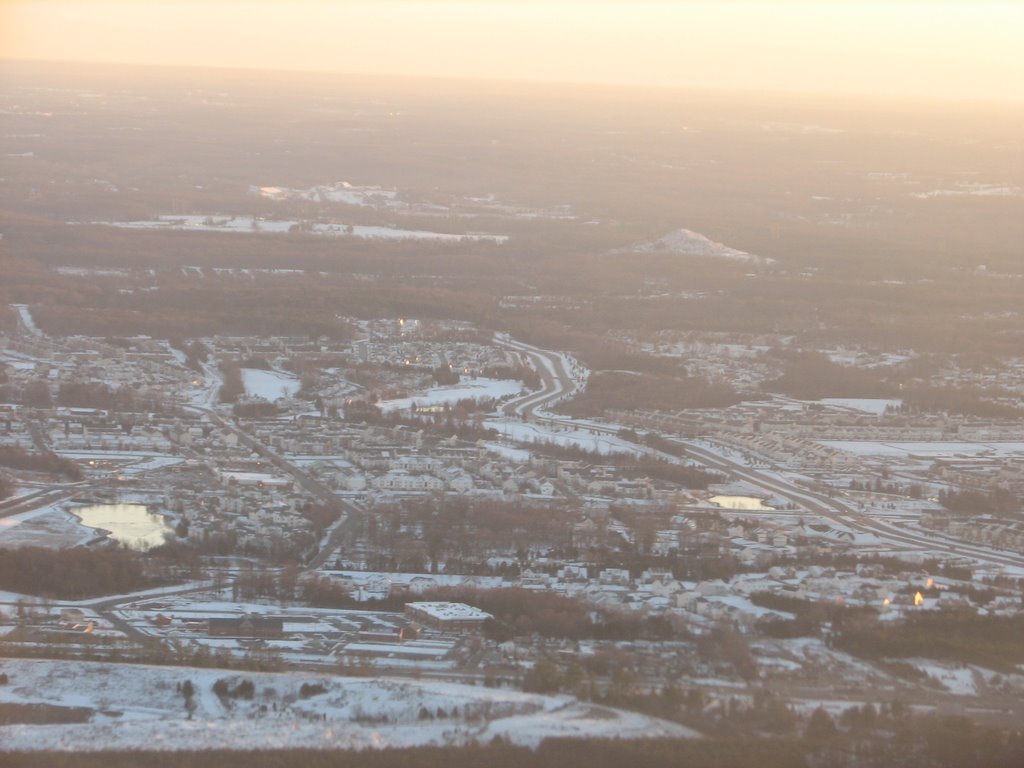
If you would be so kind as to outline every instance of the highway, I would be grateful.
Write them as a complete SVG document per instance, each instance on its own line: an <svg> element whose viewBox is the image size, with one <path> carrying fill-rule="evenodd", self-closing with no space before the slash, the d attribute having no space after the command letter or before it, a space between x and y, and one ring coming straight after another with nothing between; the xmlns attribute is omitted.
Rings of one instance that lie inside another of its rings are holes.
<svg viewBox="0 0 1024 768"><path fill-rule="evenodd" d="M871 534L896 547L920 550L925 554L947 555L974 559L981 564L1024 568L1024 556L1008 551L1000 551L960 541L944 535L905 530L861 512L848 502L830 495L827 489L814 490L803 487L777 476L769 475L688 442L673 440L693 459L728 476L754 485L850 530ZM496 339L499 344L530 358L541 377L542 389L506 403L502 410L507 416L618 436L620 427L545 413L543 409L553 404L576 389L577 384L566 369L564 359L561 355L506 338ZM679 461L677 457L637 444L636 449L668 460Z"/></svg>
<svg viewBox="0 0 1024 768"><path fill-rule="evenodd" d="M509 337L496 335L494 343L518 353L522 357L528 358L539 375L542 384L541 389L510 401L502 406L502 411L506 416L527 419L536 419L538 411L575 392L579 385L572 377L565 364L565 358L561 355L513 340Z"/></svg>

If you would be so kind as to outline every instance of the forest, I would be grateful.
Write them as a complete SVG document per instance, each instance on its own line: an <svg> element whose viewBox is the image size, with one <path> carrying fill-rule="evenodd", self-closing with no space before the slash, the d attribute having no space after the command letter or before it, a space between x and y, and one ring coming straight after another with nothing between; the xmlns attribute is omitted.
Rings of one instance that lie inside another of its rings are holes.
<svg viewBox="0 0 1024 768"><path fill-rule="evenodd" d="M171 583L168 569L158 569L153 562L147 563L141 555L125 548L111 547L92 549L81 547L57 551L36 546L0 550L0 589L25 594L54 599L74 600L103 595L119 594Z"/></svg>
<svg viewBox="0 0 1024 768"><path fill-rule="evenodd" d="M73 461L59 456L51 452L34 452L15 446L0 446L0 467L6 467L12 469L46 473L66 478L75 481L80 480L84 477L81 467Z"/></svg>
<svg viewBox="0 0 1024 768"><path fill-rule="evenodd" d="M902 719L894 737L863 735L846 739L837 735L773 738L734 737L690 740L592 740L546 739L534 750L501 742L467 747L424 747L367 751L303 750L133 752L5 753L5 766L13 768L133 768L151 763L173 768L277 768L299 764L309 768L561 768L582 764L594 768L679 768L808 768L851 764L853 758L859 768L888 768L913 765L917 768L966 768L973 765L988 768L1018 768L1024 757L1024 740L1019 732L1009 734L977 727L962 718L932 718Z"/></svg>

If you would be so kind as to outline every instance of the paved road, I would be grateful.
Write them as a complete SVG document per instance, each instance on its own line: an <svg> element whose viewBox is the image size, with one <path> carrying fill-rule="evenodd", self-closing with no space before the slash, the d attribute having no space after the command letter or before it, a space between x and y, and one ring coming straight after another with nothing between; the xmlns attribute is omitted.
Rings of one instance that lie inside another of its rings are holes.
<svg viewBox="0 0 1024 768"><path fill-rule="evenodd" d="M342 513L342 519L333 526L329 535L321 544L316 555L306 564L309 569L316 569L322 566L360 516L365 512L363 508L334 494L332 490L322 483L309 475L229 420L223 418L213 410L203 406L193 405L186 408L206 414L217 426L231 431L238 437L239 441L286 474L290 475L300 486L322 503L340 506Z"/></svg>
<svg viewBox="0 0 1024 768"><path fill-rule="evenodd" d="M564 357L558 354L522 343L505 336L496 336L495 341L498 345L514 351L531 360L541 380L541 389L510 401L502 406L502 412L508 417L537 418L537 411L550 405L577 389L577 384L566 367Z"/></svg>
<svg viewBox="0 0 1024 768"><path fill-rule="evenodd" d="M871 534L893 545L960 557L970 557L981 563L1002 566L1024 567L1024 555L977 546L939 533L929 534L899 528L891 523L865 515L852 504L823 492L799 486L783 478L766 474L689 442L676 441L693 458L732 477L749 482L851 530ZM540 391L509 402L504 407L505 415L614 435L618 435L619 427L602 425L561 416L537 415L540 410L556 401L576 387L560 355L505 338L497 341L501 345L530 357L541 375L542 387ZM675 458L638 444L637 450L657 454L664 458Z"/></svg>
<svg viewBox="0 0 1024 768"><path fill-rule="evenodd" d="M956 556L971 557L986 563L1024 567L1024 556L1009 552L997 551L963 542L943 540L939 538L904 530L861 513L848 502L817 491L803 488L730 460L718 454L696 446L691 443L680 443L693 457L714 468L720 469L739 479L749 482L786 498L824 517L853 530L873 534L882 539L904 546L910 545L914 547Z"/></svg>
<svg viewBox="0 0 1024 768"><path fill-rule="evenodd" d="M67 485L54 488L44 489L18 497L14 497L6 500L0 504L0 517L8 517L55 504L72 498L92 489L93 485L88 482L83 482L72 485Z"/></svg>

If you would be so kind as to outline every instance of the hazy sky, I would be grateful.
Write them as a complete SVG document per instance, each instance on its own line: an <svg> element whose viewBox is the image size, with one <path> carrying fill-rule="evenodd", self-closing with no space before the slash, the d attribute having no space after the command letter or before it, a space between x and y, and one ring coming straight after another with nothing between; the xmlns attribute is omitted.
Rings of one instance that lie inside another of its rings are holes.
<svg viewBox="0 0 1024 768"><path fill-rule="evenodd" d="M877 0L660 0L617 1L601 0L334 0L204 0L105 0L0 0L0 55L5 58L146 63L558 81L818 91L906 96L972 98L1024 101L1024 1Z"/></svg>

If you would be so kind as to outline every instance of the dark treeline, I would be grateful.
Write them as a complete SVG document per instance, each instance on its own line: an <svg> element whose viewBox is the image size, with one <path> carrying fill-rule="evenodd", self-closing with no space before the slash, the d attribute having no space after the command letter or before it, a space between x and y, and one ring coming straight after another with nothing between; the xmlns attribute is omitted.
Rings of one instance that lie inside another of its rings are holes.
<svg viewBox="0 0 1024 768"><path fill-rule="evenodd" d="M52 396L49 385L41 379L27 381L20 388L11 383L0 383L0 401L15 403L36 408L49 408L55 405L74 408L91 408L124 412L161 412L166 404L163 398L151 393L137 391L127 387L114 387L101 382L80 382L72 381L60 383L55 400Z"/></svg>
<svg viewBox="0 0 1024 768"><path fill-rule="evenodd" d="M644 409L676 411L685 409L723 407L737 403L742 399L728 384L721 382L712 382L702 377L676 376L658 376L625 371L599 371L589 377L586 390L561 408L572 415L587 415L600 414L609 409Z"/></svg>
<svg viewBox="0 0 1024 768"><path fill-rule="evenodd" d="M202 342L195 340L188 342L177 336L172 336L167 339L170 346L180 351L186 355L186 366L198 372L202 372L202 363L206 362L209 356L209 351Z"/></svg>
<svg viewBox="0 0 1024 768"><path fill-rule="evenodd" d="M1008 393L992 392L966 387L912 386L903 387L899 394L903 401L902 408L903 412L945 412L985 418L1004 419L1014 419L1024 417L1024 409L1005 402L1000 402L993 398L1009 396Z"/></svg>
<svg viewBox="0 0 1024 768"><path fill-rule="evenodd" d="M223 380L218 393L220 402L231 404L235 403L246 394L241 368L238 363L232 362L224 362L219 365Z"/></svg>
<svg viewBox="0 0 1024 768"><path fill-rule="evenodd" d="M590 451L577 445L564 445L546 441L531 444L538 455L565 460L585 461L590 463L616 466L618 477L629 478L645 477L679 484L690 489L706 489L711 483L723 482L723 476L719 473L703 469L698 466L673 463L650 455L634 455L619 453L603 454L597 451ZM633 432L618 433L624 439L647 443L647 438L641 438Z"/></svg>
<svg viewBox="0 0 1024 768"><path fill-rule="evenodd" d="M865 659L904 658L920 657L982 665L988 668L1010 672L1024 661L1024 616L979 616L973 611L916 612L900 622L882 622L867 620L849 622L836 632L834 646Z"/></svg>
<svg viewBox="0 0 1024 768"><path fill-rule="evenodd" d="M522 589L475 589L458 587L434 590L429 599L462 602L473 605L491 614L495 619L485 630L493 639L504 640L517 636L527 636L535 633L545 637L575 639L593 638L611 640L666 639L674 636L672 625L666 618L654 616L644 617L628 613L604 613L595 621L592 610L577 601L558 595Z"/></svg>
<svg viewBox="0 0 1024 768"><path fill-rule="evenodd" d="M814 400L827 397L885 397L893 394L897 391L895 386L883 380L875 370L842 366L833 362L823 353L811 350L774 350L772 356L780 358L785 372L779 378L765 383L763 389L767 392L781 393L796 398Z"/></svg>
<svg viewBox="0 0 1024 768"><path fill-rule="evenodd" d="M994 486L989 491L973 490L966 490L960 491L941 489L938 495L938 501L944 507L953 512L966 515L987 514L1005 514L1020 511L1022 501L1011 492L999 486Z"/></svg>
<svg viewBox="0 0 1024 768"><path fill-rule="evenodd" d="M0 465L13 469L40 472L63 476L73 480L81 480L83 476L81 468L73 461L49 452L44 453L31 451L15 446L0 446Z"/></svg>
<svg viewBox="0 0 1024 768"><path fill-rule="evenodd" d="M165 583L166 579L151 575L141 555L126 549L111 547L94 550L81 547L57 551L38 547L22 547L0 551L0 589L37 596L62 599L79 599L101 595L129 592Z"/></svg>
<svg viewBox="0 0 1024 768"><path fill-rule="evenodd" d="M963 718L910 718L900 723L896 738L844 738L826 729L813 730L803 738L752 738L748 736L684 740L656 739L630 740L574 739L546 739L535 749L510 745L498 739L487 745L347 751L312 749L241 751L218 750L145 752L135 751L6 753L4 761L6 768L133 768L154 764L167 768L271 768L299 765L309 768L533 768L560 768L583 765L593 768L680 768L795 768L799 766L855 765L859 768L890 768L899 764L919 768L1016 768L1024 762L1024 742L1020 734L973 726Z"/></svg>

